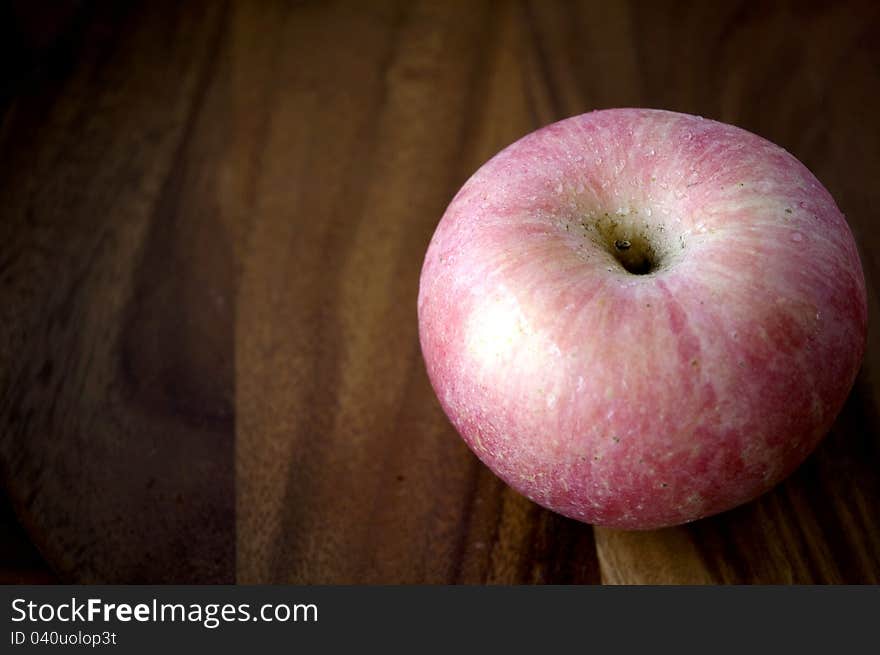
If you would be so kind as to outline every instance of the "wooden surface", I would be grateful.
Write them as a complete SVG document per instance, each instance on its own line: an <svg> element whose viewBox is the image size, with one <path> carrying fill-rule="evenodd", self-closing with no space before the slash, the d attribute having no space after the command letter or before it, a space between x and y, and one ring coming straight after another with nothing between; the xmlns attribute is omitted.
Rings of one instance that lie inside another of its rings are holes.
<svg viewBox="0 0 880 655"><path fill-rule="evenodd" d="M120 3L73 3L4 89L0 135L0 469L21 523L62 581L154 582L164 581L518 583L880 583L880 348L877 342L880 232L876 229L880 167L880 7L875 3L470 2L146 2L125 10ZM789 480L754 503L685 527L638 534L591 528L542 510L502 485L463 445L442 413L427 380L418 346L415 304L421 261L434 228L454 192L483 161L519 136L560 117L613 106L651 106L695 113L743 126L784 146L816 172L846 213L860 247L869 287L871 328L867 357L850 398L826 442ZM30 553L0 565L3 571L39 569Z"/></svg>

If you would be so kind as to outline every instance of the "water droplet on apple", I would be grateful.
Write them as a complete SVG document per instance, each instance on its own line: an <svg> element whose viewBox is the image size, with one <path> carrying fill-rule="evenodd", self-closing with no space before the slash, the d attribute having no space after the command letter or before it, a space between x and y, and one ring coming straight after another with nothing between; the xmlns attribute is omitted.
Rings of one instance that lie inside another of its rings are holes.
<svg viewBox="0 0 880 655"><path fill-rule="evenodd" d="M652 216L652 209L649 207L644 209L645 213L648 217Z"/></svg>
<svg viewBox="0 0 880 655"><path fill-rule="evenodd" d="M803 236L801 233L797 232L792 235L791 240L795 242L800 242L803 240Z"/></svg>
<svg viewBox="0 0 880 655"><path fill-rule="evenodd" d="M556 187L556 192L557 194L561 194L563 190L563 186L562 183L559 183Z"/></svg>

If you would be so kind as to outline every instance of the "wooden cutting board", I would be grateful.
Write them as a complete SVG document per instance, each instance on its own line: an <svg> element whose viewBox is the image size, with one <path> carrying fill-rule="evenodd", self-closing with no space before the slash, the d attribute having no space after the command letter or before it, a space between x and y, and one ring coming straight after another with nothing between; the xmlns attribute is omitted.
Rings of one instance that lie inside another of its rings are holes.
<svg viewBox="0 0 880 655"><path fill-rule="evenodd" d="M122 582L207 581L323 583L877 583L880 579L880 349L877 345L877 181L880 177L879 7L873 2L771 6L764 3L471 2L310 2L148 3L128 12L115 3L84 3L9 95L0 132L0 468L20 521L62 580ZM866 361L848 403L824 444L789 480L751 505L684 527L638 534L591 528L541 509L505 487L466 449L442 413L427 380L419 351L415 306L420 265L433 229L455 191L484 160L525 133L566 115L612 106L651 106L695 113L745 127L784 146L817 173L846 213L861 249L870 295L871 330Z"/></svg>

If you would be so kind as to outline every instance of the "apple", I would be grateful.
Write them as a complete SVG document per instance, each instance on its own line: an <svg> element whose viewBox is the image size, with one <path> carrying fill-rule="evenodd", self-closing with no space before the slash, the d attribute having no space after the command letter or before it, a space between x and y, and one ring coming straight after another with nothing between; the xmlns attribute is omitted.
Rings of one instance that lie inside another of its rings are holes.
<svg viewBox="0 0 880 655"><path fill-rule="evenodd" d="M577 116L543 127L506 148L480 168L454 197L433 235L422 267L418 303L420 341L429 378L445 413L472 451L507 484L542 506L586 523L629 529L648 529L694 521L747 502L774 486L796 468L826 435L853 385L865 349L867 312L865 282L854 238L831 196L803 164L783 149L743 129L695 116L650 109L611 109Z"/></svg>

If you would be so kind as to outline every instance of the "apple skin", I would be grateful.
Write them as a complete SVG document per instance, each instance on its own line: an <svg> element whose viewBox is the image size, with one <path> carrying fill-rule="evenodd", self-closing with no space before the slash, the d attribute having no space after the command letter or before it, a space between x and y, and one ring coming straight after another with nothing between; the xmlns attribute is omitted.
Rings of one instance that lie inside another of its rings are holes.
<svg viewBox="0 0 880 655"><path fill-rule="evenodd" d="M540 505L586 523L629 529L648 529L683 523L733 508L766 492L800 465L828 431L853 385L865 350L867 314L865 282L854 238L830 195L805 166L780 147L739 128L689 115L647 109L611 109L580 115L547 126L510 145L480 168L457 193L435 231L422 266L418 303L420 342L429 377L444 411L472 451L506 483ZM620 263L621 248L633 244L650 253L654 268L647 274L633 274Z"/></svg>

